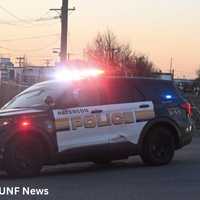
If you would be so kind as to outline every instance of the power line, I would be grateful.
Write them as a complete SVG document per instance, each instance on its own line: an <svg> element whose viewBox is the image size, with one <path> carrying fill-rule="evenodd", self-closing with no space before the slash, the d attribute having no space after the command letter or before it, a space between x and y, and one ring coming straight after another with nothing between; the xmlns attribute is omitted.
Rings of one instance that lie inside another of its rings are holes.
<svg viewBox="0 0 200 200"><path fill-rule="evenodd" d="M10 42L15 41L26 40L37 39L49 37L54 37L60 35L58 34L59 33L55 34L42 35L29 37L19 38L8 39L4 40L0 40L0 42Z"/></svg>
<svg viewBox="0 0 200 200"><path fill-rule="evenodd" d="M58 40L57 40L53 42L48 44L47 45L40 48L32 49L14 49L8 48L4 46L0 46L0 49L3 49L13 52L19 51L24 52L30 52L28 53L33 52L41 51L47 49L58 42Z"/></svg>
<svg viewBox="0 0 200 200"><path fill-rule="evenodd" d="M35 20L34 21L34 22L47 21L51 20L60 19L60 16L55 16L53 17L42 17Z"/></svg>
<svg viewBox="0 0 200 200"><path fill-rule="evenodd" d="M16 26L15 22L11 21L13 22L9 21L11 22L8 21L0 20L0 24L8 25L12 26Z"/></svg>
<svg viewBox="0 0 200 200"><path fill-rule="evenodd" d="M9 15L14 18L18 21L25 23L30 23L28 21L20 18L7 9L0 5L0 9L2 10Z"/></svg>
<svg viewBox="0 0 200 200"><path fill-rule="evenodd" d="M54 59L56 56L52 54L48 54L48 56L46 53L42 52L43 53L39 52L36 52L33 54L29 52L25 54L25 55L34 59L40 60L44 60L44 58L49 59ZM6 56L11 57L16 57L20 55L18 54L22 54L24 53L10 52L8 53L0 53L0 57L6 57L4 56L8 57Z"/></svg>
<svg viewBox="0 0 200 200"><path fill-rule="evenodd" d="M61 18L59 16L55 16L53 17L43 18L39 18L31 20L27 20L26 22L27 22L26 26L25 23L23 26L27 27L31 27L35 25L42 25L45 23L39 23L42 22L47 22L59 19ZM0 24L14 26L16 26L20 24L16 23L16 21L6 21L0 20Z"/></svg>
<svg viewBox="0 0 200 200"><path fill-rule="evenodd" d="M0 4L0 9L2 10L10 16L16 19L17 21L11 21L12 22L4 21L0 21L0 24L13 25L18 25L16 24L18 20L18 22L29 24L30 26L30 23L45 21L60 19L60 16L47 17L49 12L49 11L45 13L45 14L40 17L36 19L23 19L19 17L1 5Z"/></svg>
<svg viewBox="0 0 200 200"><path fill-rule="evenodd" d="M2 10L9 15L14 18L18 20L23 20L17 16L2 6L0 4L0 9Z"/></svg>

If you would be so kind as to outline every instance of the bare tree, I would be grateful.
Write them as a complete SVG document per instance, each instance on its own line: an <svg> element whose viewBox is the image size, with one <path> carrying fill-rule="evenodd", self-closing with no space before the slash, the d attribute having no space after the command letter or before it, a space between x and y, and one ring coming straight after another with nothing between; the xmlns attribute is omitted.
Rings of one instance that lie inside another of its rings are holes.
<svg viewBox="0 0 200 200"><path fill-rule="evenodd" d="M103 35L99 33L91 46L88 46L86 50L86 54L88 57L90 59L94 61L102 63L105 65L109 65L114 63L115 56L114 58L115 50L119 47L117 43L116 36L115 38L114 34L109 31L107 33L103 34Z"/></svg>
<svg viewBox="0 0 200 200"><path fill-rule="evenodd" d="M156 72L156 71L153 66L153 63L148 60L148 57L142 56L138 56L140 57L136 57L136 67L137 75L140 76L151 76L152 72Z"/></svg>
<svg viewBox="0 0 200 200"><path fill-rule="evenodd" d="M148 58L144 56L138 56L134 53L129 44L122 44L118 41L116 37L112 32L108 30L107 32L103 33L104 34L99 33L91 45L88 45L85 52L88 59L94 62L99 64L113 74L129 75L142 76L150 76L152 72L156 72L155 71L152 61L151 63Z"/></svg>

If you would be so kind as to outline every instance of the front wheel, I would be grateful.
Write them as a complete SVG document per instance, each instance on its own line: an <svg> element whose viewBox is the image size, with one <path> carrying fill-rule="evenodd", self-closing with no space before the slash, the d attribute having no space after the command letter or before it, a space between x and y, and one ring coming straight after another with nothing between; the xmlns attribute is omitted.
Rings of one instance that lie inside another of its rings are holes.
<svg viewBox="0 0 200 200"><path fill-rule="evenodd" d="M5 168L9 176L16 177L27 177L40 175L39 174L43 164L43 158L42 153L43 155L42 147L40 143L37 139L31 138L27 138L17 137L12 140L8 145L6 149L4 158L5 164Z"/></svg>
<svg viewBox="0 0 200 200"><path fill-rule="evenodd" d="M169 163L170 163L174 156L175 148L175 144L174 137L171 131L163 127L159 127L152 129L145 138L142 148L141 157L144 163L150 165L158 166L161 165L165 165Z"/></svg>

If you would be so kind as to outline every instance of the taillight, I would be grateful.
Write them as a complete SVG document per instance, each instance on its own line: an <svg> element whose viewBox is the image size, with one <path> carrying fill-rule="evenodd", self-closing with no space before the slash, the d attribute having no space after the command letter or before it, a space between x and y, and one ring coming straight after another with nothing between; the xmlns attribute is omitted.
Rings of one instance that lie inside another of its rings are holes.
<svg viewBox="0 0 200 200"><path fill-rule="evenodd" d="M192 105L190 103L186 102L185 102L181 104L181 108L183 108L189 116L192 116Z"/></svg>
<svg viewBox="0 0 200 200"><path fill-rule="evenodd" d="M30 124L30 122L28 121L24 121L21 123L22 127L28 127Z"/></svg>

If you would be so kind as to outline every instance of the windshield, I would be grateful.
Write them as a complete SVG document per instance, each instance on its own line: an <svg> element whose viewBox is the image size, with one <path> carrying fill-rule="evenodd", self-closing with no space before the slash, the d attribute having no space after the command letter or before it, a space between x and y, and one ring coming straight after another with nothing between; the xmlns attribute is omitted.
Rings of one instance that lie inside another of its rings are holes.
<svg viewBox="0 0 200 200"><path fill-rule="evenodd" d="M33 107L47 107L46 103L45 105L45 100L47 96L51 96L54 100L56 100L62 95L63 89L64 88L56 86L52 88L47 87L35 88L33 87L23 92L15 97L4 106L3 107L2 109L11 109L16 108Z"/></svg>

